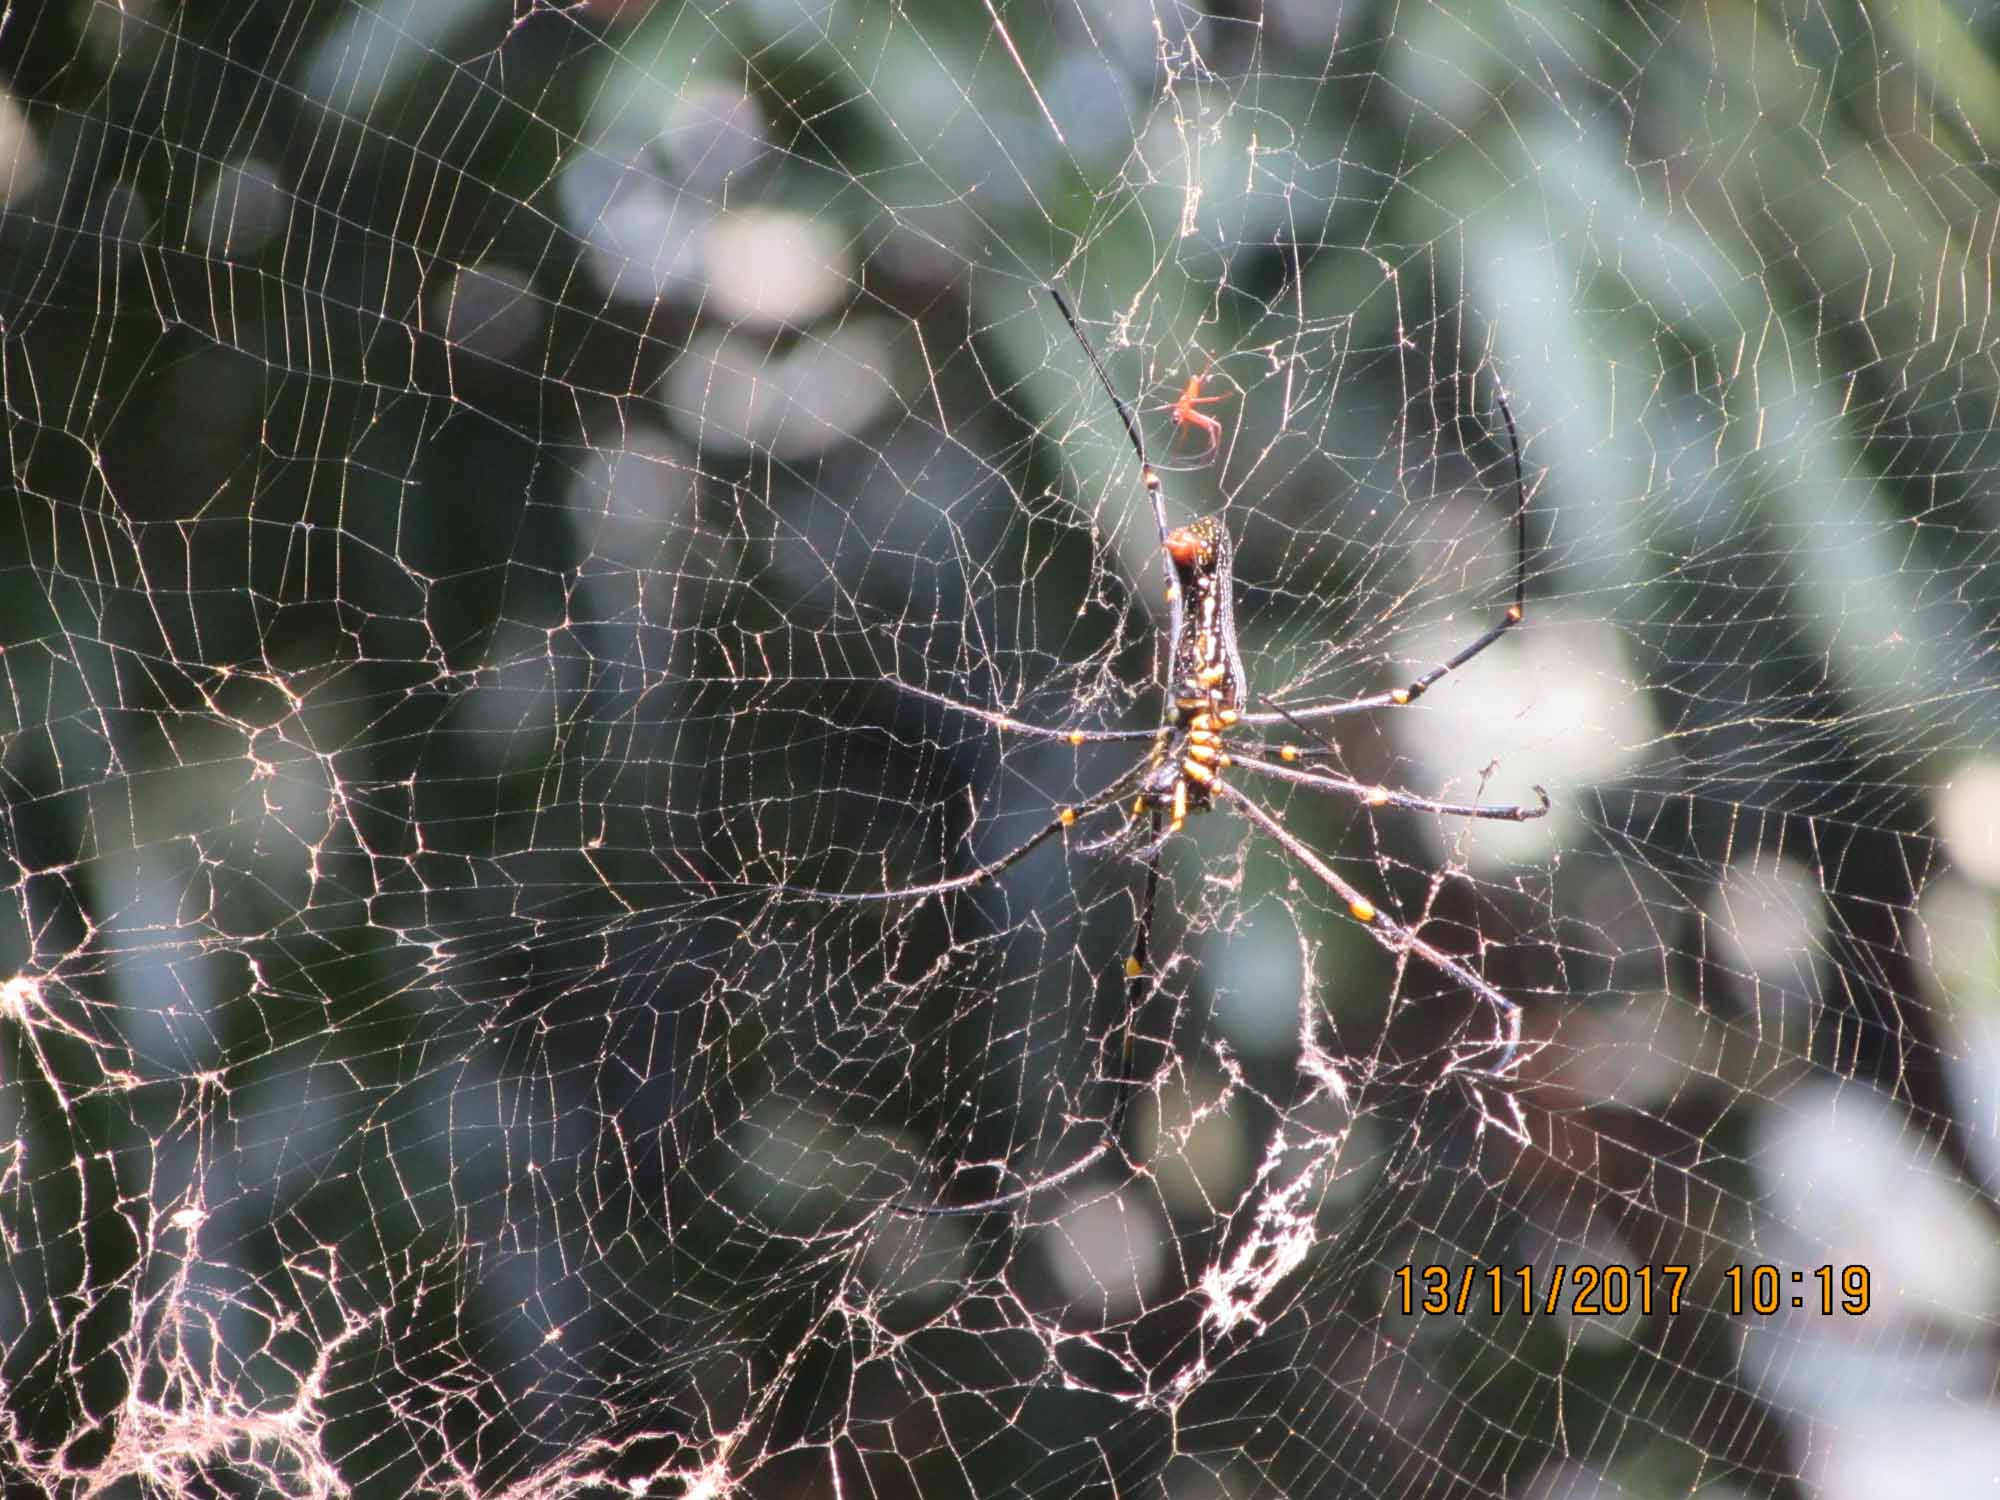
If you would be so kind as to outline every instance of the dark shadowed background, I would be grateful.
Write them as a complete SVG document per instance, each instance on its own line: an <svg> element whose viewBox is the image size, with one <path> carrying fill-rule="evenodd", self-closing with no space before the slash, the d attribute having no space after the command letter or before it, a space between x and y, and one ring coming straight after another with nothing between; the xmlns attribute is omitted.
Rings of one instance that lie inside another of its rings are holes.
<svg viewBox="0 0 2000 1500"><path fill-rule="evenodd" d="M79 0L0 10L0 1136L0 1472L10 1495L1232 1497L1932 1496L1986 1491L2000 1472L2000 1141L2000 764L1996 18L1974 3L1022 3ZM1346 883L1523 1010L1524 1055L1498 1067L1491 1000L1360 923L1312 865L1224 806L1164 845L1149 991L1124 979L1147 878L1113 807L970 891L857 904L830 899L946 879L1008 852L1146 753L1008 728L1149 729L1161 716L1159 542L1120 420L1045 289L1060 280L1160 463L1170 524L1220 511L1235 541L1236 612L1252 706L1316 704L1393 689L1479 636L1513 597L1517 502L1500 394L1517 423L1529 497L1526 622L1411 706L1326 719L1321 768L1436 799L1552 802L1540 822L1475 822L1229 772ZM1170 410L1195 376L1220 427L1212 462ZM1446 1306L1403 1305L1439 1267Z"/></svg>

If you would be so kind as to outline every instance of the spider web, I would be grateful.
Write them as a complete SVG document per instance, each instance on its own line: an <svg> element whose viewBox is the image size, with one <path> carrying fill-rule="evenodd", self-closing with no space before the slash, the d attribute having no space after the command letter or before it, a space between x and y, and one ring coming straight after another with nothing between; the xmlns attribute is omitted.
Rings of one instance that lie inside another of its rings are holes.
<svg viewBox="0 0 2000 1500"><path fill-rule="evenodd" d="M1993 27L1950 5L959 5L98 2L0 12L0 390L10 479L0 660L0 1467L11 1493L191 1495L1878 1495L1990 1483L2000 1250L1994 1227L1995 544ZM1252 708L1337 701L1403 685L1495 624L1513 593L1515 491L1497 391L1517 417L1531 499L1527 621L1409 708L1327 719L1326 765L1360 783L1456 800L1553 801L1541 822L1474 823L1227 772L1370 900L1523 1006L1523 1059L1496 1072L1492 1006L1364 929L1313 871L1222 805L1167 842L1144 1003L1123 976L1146 879L1119 807L1092 815L979 888L917 901L831 901L951 877L1004 855L1148 752L1000 728L1151 729L1167 610L1138 464L1044 284L1062 282L1163 465L1170 522L1226 515ZM1504 1275L1509 1307L1405 1308L1428 1268ZM1223 427L1211 464L1168 410L1197 373ZM1593 1313L1555 1275L1623 1267L1634 1307ZM1053 1179L986 1213L919 1216Z"/></svg>

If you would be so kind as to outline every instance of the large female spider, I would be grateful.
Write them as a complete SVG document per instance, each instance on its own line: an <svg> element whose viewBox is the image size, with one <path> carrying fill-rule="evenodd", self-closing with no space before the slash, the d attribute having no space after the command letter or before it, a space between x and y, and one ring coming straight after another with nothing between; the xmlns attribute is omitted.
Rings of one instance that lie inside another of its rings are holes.
<svg viewBox="0 0 2000 1500"><path fill-rule="evenodd" d="M1496 1037L1478 1049L1498 1054L1482 1071L1495 1080L1509 1075L1519 1056L1522 1008L1474 970L1385 913L1236 783L1238 771L1352 797L1368 806L1405 808L1463 818L1523 821L1546 816L1551 803L1540 786L1535 806L1449 802L1355 781L1313 763L1336 754L1328 741L1309 746L1242 738L1242 732L1294 725L1312 739L1311 721L1411 704L1445 676L1484 652L1524 618L1527 562L1527 497L1515 424L1503 396L1496 398L1509 435L1516 488L1517 553L1514 596L1498 622L1470 644L1403 687L1355 699L1262 711L1248 710L1245 674L1233 622L1232 543L1220 513L1170 528L1161 479L1148 460L1140 424L1116 388L1059 287L1048 289L1120 417L1140 462L1140 475L1156 524L1170 614L1165 707L1158 727L1132 730L1064 729L1034 725L903 682L898 688L984 722L1003 733L1080 745L1151 740L1148 753L1081 803L1059 808L1044 827L1005 854L955 876L888 889L822 895L845 904L913 901L944 896L989 882L1080 821L1121 805L1129 821L1107 843L1120 841L1145 822L1145 887L1125 968L1127 990L1122 1062L1129 1064L1134 1022L1157 981L1150 956L1163 845L1191 814L1227 803L1344 902L1348 912L1394 955L1414 955L1479 996L1497 1015ZM974 1214L1008 1206L1078 1175L1118 1144L1137 1080L1123 1077L1101 1141L1087 1155L1054 1173L975 1202L941 1206L898 1203L898 1211L924 1215Z"/></svg>

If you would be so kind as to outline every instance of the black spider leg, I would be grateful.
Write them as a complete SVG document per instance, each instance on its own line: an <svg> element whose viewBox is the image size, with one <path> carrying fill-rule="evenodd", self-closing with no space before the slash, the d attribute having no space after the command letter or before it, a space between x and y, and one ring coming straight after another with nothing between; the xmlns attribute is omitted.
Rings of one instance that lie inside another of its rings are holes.
<svg viewBox="0 0 2000 1500"><path fill-rule="evenodd" d="M1126 965L1125 1013L1122 1027L1119 1071L1114 1083L1117 1091L1099 1143L1075 1162L1047 1176L1037 1178L1003 1194L965 1204L935 1205L904 1199L890 1202L891 1210L905 1217L939 1218L977 1215L1015 1205L1061 1184L1092 1168L1120 1144L1138 1090L1131 1071L1136 1024L1155 987L1156 977L1151 970L1150 947L1160 881L1160 854L1166 840L1160 834L1162 815L1156 810L1152 817L1153 835L1146 850L1147 878L1131 952Z"/></svg>
<svg viewBox="0 0 2000 1500"><path fill-rule="evenodd" d="M1468 646L1403 687L1342 702L1287 709L1281 707L1241 715L1240 722L1251 727L1321 718L1388 707L1404 707L1416 701L1442 678L1470 662L1524 620L1529 551L1528 500L1517 428L1504 392L1496 389L1494 397L1508 430L1516 488L1517 558L1513 600L1497 623Z"/></svg>
<svg viewBox="0 0 2000 1500"><path fill-rule="evenodd" d="M915 886L857 892L817 892L818 898L838 903L861 904L925 898L968 889L994 879L1052 837L1121 800L1128 786L1153 768L1151 757L1136 764L1082 803L1062 809L1050 823L1009 852L959 876ZM904 1217L944 1217L979 1214L1008 1205L1062 1183L1090 1169L1114 1147L1118 1132L1109 1130L1094 1148L1069 1166L1008 1193L969 1204L935 1205L904 1199L892 1200L886 1207ZM1135 952L1142 953L1151 924L1152 896L1157 884L1157 849L1149 864L1148 905Z"/></svg>
<svg viewBox="0 0 2000 1500"><path fill-rule="evenodd" d="M889 679L896 690L982 721L1003 732L1047 740L1060 740L1075 746L1157 739L1161 732L1160 728L1105 730L1101 729L1061 728L1032 724L1011 715L964 702L933 690L895 679Z"/></svg>
<svg viewBox="0 0 2000 1500"><path fill-rule="evenodd" d="M1094 372L1118 412L1141 466L1141 480L1147 491L1164 559L1165 541L1170 529L1166 520L1162 483L1148 460L1141 429L1133 410L1116 389L1093 346L1060 288L1051 282L1047 289L1081 346ZM1171 566L1163 561L1164 577L1170 590L1174 582Z"/></svg>
<svg viewBox="0 0 2000 1500"><path fill-rule="evenodd" d="M1396 955L1414 954L1470 989L1496 1010L1497 1031L1494 1043L1501 1055L1487 1071L1494 1077L1506 1077L1518 1058L1523 1028L1523 1008L1463 962L1418 936L1416 932L1380 912L1366 897L1256 801L1227 783L1217 782L1215 790L1228 799L1287 852L1345 901L1350 915L1360 922L1383 948ZM1518 1138L1527 1141L1525 1122L1518 1102L1508 1095Z"/></svg>
<svg viewBox="0 0 2000 1500"><path fill-rule="evenodd" d="M1138 1081L1132 1074L1135 1033L1141 1015L1156 993L1158 976L1153 970L1150 951L1160 880L1160 857L1165 840L1162 834L1163 815L1156 809L1151 817L1151 836L1146 854L1147 876L1139 917L1125 971L1127 982L1119 1067L1113 1106L1106 1123L1107 1136L1113 1144L1122 1138L1137 1091Z"/></svg>
<svg viewBox="0 0 2000 1500"><path fill-rule="evenodd" d="M1050 282L1047 289L1082 348L1093 370L1118 413L1140 464L1140 477L1147 494L1160 550L1162 574L1171 615L1169 640L1178 642L1183 626L1183 604L1168 551L1169 526L1166 515L1162 481L1148 459L1141 427L1132 409L1116 389L1092 344L1059 287Z"/></svg>
<svg viewBox="0 0 2000 1500"><path fill-rule="evenodd" d="M1127 787L1150 769L1150 761L1141 761L1078 805L1063 807L1054 819L1009 852L960 875L926 883L881 890L851 891L814 890L804 894L835 904L869 904L928 898L978 886L999 876L1051 838L1118 801Z"/></svg>
<svg viewBox="0 0 2000 1500"><path fill-rule="evenodd" d="M1242 749L1231 748L1231 764L1282 781L1350 795L1369 807L1385 806L1470 819L1523 822L1541 819L1552 809L1548 792L1540 785L1532 786L1539 804L1465 803L1431 798L1383 786L1371 786L1315 768L1301 768L1265 760ZM1339 755L1338 748L1305 725L1300 725L1301 732L1320 740L1325 749L1303 750L1290 746L1276 747L1283 761ZM1272 747L1259 745L1249 749L1269 753Z"/></svg>

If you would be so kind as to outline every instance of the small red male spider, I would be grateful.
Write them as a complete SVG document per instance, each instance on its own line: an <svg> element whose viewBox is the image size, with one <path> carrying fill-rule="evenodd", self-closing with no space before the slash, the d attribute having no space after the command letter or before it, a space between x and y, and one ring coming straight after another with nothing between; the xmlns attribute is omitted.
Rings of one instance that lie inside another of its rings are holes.
<svg viewBox="0 0 2000 1500"><path fill-rule="evenodd" d="M1224 391L1204 396L1199 393L1212 371L1214 361L1212 356L1202 374L1190 377L1180 396L1170 408L1170 417L1178 431L1191 427L1199 428L1207 438L1199 461L1204 464L1215 457L1219 449L1222 425L1220 420L1199 411L1198 407L1226 400L1233 393Z"/></svg>

